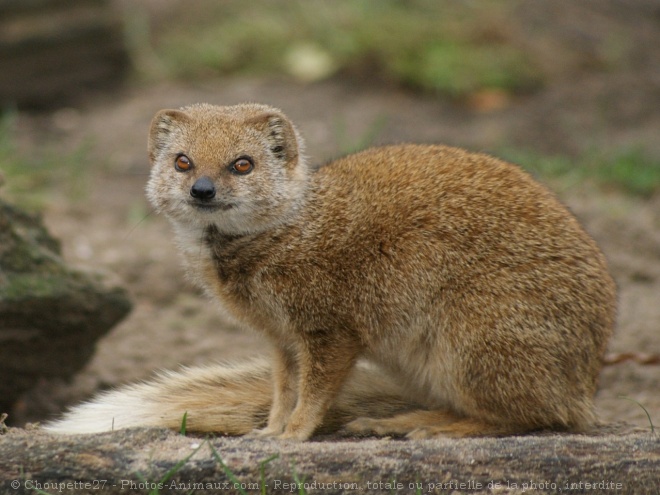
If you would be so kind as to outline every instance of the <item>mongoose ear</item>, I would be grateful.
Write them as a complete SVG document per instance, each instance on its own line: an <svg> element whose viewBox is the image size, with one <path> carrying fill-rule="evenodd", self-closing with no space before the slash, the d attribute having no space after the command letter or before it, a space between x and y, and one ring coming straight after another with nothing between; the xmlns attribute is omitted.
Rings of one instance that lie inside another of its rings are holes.
<svg viewBox="0 0 660 495"><path fill-rule="evenodd" d="M286 162L287 165L292 167L296 165L299 156L300 148L300 139L292 124L284 115L274 112L266 112L249 119L246 123L254 125L267 134L271 152L278 158Z"/></svg>
<svg viewBox="0 0 660 495"><path fill-rule="evenodd" d="M182 111L166 109L158 112L152 120L148 140L148 151L150 162L153 165L159 152L165 148L170 141L170 134L178 127L176 123L184 123L190 120L189 116Z"/></svg>

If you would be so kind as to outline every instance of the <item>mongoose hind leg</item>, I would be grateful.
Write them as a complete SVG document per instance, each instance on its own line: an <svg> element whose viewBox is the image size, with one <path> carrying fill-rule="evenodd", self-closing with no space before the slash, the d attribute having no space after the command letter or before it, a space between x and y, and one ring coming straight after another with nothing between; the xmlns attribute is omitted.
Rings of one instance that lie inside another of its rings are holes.
<svg viewBox="0 0 660 495"><path fill-rule="evenodd" d="M349 432L359 434L367 434L405 436L411 439L422 439L438 437L457 437L497 436L521 432L514 429L499 425L493 425L477 419L461 417L447 410L418 410L401 414L388 418L377 419L369 418L359 418L347 424L345 429Z"/></svg>

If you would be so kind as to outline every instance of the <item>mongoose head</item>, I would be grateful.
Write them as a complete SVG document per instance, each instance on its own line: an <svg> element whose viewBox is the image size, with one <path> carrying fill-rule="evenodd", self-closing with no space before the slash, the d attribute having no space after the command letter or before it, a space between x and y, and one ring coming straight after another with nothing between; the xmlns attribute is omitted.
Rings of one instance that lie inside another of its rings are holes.
<svg viewBox="0 0 660 495"><path fill-rule="evenodd" d="M220 232L235 235L259 232L285 222L293 216L304 200L309 172L302 154L302 139L286 116L279 110L265 105L247 104L232 106L216 106L205 104L197 104L176 110L160 110L152 120L149 136L148 150L152 168L146 194L154 207L178 224L204 228L213 224Z"/></svg>

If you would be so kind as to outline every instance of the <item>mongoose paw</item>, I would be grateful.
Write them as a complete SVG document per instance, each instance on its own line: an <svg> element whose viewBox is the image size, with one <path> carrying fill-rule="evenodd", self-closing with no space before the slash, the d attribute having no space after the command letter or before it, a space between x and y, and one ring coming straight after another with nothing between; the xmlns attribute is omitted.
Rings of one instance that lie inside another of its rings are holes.
<svg viewBox="0 0 660 495"><path fill-rule="evenodd" d="M405 437L411 439L447 438L456 438L475 437L487 435L500 435L514 432L505 428L483 423L477 420L466 419L443 425L427 425L418 427L411 430Z"/></svg>
<svg viewBox="0 0 660 495"><path fill-rule="evenodd" d="M309 435L304 434L303 432L289 432L274 428L267 427L253 430L245 435L244 438L261 439L275 439L280 440L303 441L308 439Z"/></svg>
<svg viewBox="0 0 660 495"><path fill-rule="evenodd" d="M439 437L452 436L448 434L444 431L442 427L425 426L414 429L405 435L407 439L416 440L435 438Z"/></svg>
<svg viewBox="0 0 660 495"><path fill-rule="evenodd" d="M345 425L345 430L354 434L375 434L380 436L384 436L390 434L389 428L387 426L382 420L370 418L358 418Z"/></svg>
<svg viewBox="0 0 660 495"><path fill-rule="evenodd" d="M368 418L359 418L348 423L345 427L346 431L356 434L374 434L380 436L404 436L409 439L424 439L440 437L458 437L471 436L476 431L476 427L470 422L465 422L451 423L444 425L438 424L424 425L420 420L424 418L414 418L404 415L399 417L378 419Z"/></svg>
<svg viewBox="0 0 660 495"><path fill-rule="evenodd" d="M245 435L244 434L245 438L276 438L282 434L282 429L266 426L266 427L259 429L255 429Z"/></svg>
<svg viewBox="0 0 660 495"><path fill-rule="evenodd" d="M275 437L279 440L285 440L289 441L302 442L308 439L310 435L305 435L300 433L294 432L285 432Z"/></svg>

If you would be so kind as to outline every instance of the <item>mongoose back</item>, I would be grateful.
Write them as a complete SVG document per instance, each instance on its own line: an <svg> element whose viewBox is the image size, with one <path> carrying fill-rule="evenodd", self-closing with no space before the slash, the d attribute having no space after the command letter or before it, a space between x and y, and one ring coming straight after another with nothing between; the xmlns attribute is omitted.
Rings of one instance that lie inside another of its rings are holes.
<svg viewBox="0 0 660 495"><path fill-rule="evenodd" d="M372 148L337 160L316 170L307 165L299 132L279 109L253 103L226 107L198 104L176 110L161 110L152 121L148 144L152 170L146 193L154 207L170 220L191 279L203 287L235 320L262 333L273 343L273 370L260 378L268 390L261 421L251 418L252 435L305 440L328 421L328 411L343 407L359 380L374 402L362 411L379 409L374 389L386 377L397 384L387 395L409 406L392 411L390 416L360 417L358 412L344 426L349 432L406 435L411 438L518 434L541 429L584 430L594 421L592 402L605 349L614 324L616 294L602 254L569 211L545 188L518 167L489 156L441 145L401 145ZM189 410L189 421L201 431L223 429L223 411L194 414L186 404L178 404L180 415ZM227 401L225 384L199 402ZM364 360L371 362L371 378L355 363ZM225 433L247 433L244 426L224 428ZM153 393L167 393L167 387L154 385ZM195 372L188 372L187 383L195 383Z"/></svg>

